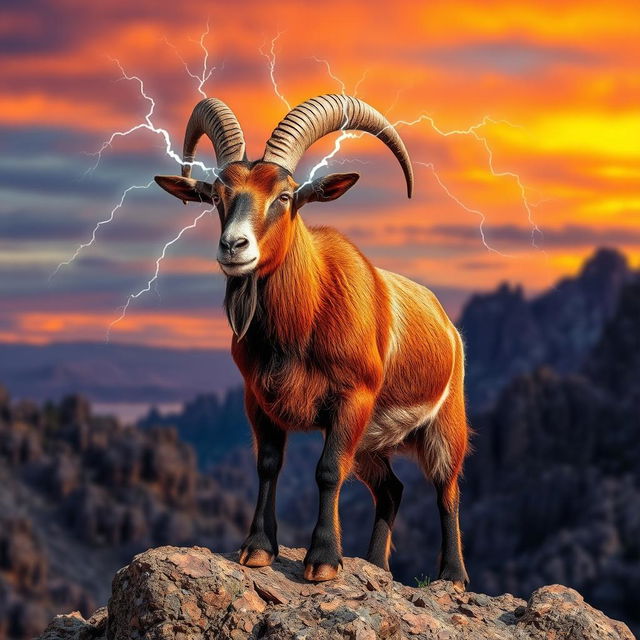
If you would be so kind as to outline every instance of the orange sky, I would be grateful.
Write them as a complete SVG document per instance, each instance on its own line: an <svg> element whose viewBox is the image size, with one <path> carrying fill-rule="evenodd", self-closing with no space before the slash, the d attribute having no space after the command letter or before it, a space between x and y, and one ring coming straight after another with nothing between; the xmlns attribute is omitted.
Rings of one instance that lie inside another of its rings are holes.
<svg viewBox="0 0 640 640"><path fill-rule="evenodd" d="M90 236L95 222L107 216L127 186L146 183L154 174L179 171L163 152L162 141L147 130L116 141L94 173L81 177L95 159L82 154L97 149L112 131L139 124L148 107L135 83L122 80L110 56L119 59L128 73L140 75L157 104L153 123L168 129L178 151L187 114L198 99L197 82L186 73L175 49L197 74L204 63L198 40L209 19L210 33L204 40L215 70L203 90L227 102L241 120L251 158L259 157L268 134L287 110L272 88L268 61L258 50L268 51L276 33L274 76L282 95L292 105L315 94L341 91L341 86L314 57L325 59L346 88L387 114L392 121L422 121L412 126L398 126L415 164L416 194L410 202L403 196L402 175L390 153L375 139L348 140L329 170L358 170L363 178L351 192L335 203L309 206L302 215L310 223L333 224L349 235L377 265L396 270L434 288L455 316L468 292L491 289L503 280L523 283L530 294L577 270L585 257L601 244L619 246L636 266L640 261L640 71L640 6L637 2L599 3L567 2L400 2L391 11L386 3L346 2L134 3L117 0L98 4L42 0L4 9L0 24L0 149L3 165L0 241L0 340L41 342L82 338L101 340L129 293L140 290L153 274L158 251L199 212L151 190L128 199L110 229L101 229L95 245L48 283L48 274ZM222 279L213 261L218 221L208 220L172 247L158 281L162 295L132 303L125 321L115 326L111 339L181 346L226 346L230 336L220 309ZM334 144L331 138L313 148L297 174L298 180ZM474 129L475 135L444 134L480 123L486 115L496 121ZM485 216L484 230L491 252L480 241L479 212ZM543 231L531 245L532 223Z"/></svg>

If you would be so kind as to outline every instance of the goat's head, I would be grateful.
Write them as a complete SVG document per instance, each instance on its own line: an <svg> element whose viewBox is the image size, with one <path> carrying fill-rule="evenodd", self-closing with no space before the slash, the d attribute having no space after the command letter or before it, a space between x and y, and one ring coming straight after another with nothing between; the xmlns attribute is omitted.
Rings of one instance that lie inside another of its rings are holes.
<svg viewBox="0 0 640 640"><path fill-rule="evenodd" d="M265 275L277 267L283 260L291 243L293 223L298 210L307 202L334 200L346 192L359 178L358 173L332 174L298 186L292 176L304 152L321 137L338 130L360 130L376 135L389 147L400 163L404 173L409 197L412 191L413 177L409 156L401 139L391 124L377 111L357 98L341 95L325 95L308 100L291 110L269 137L262 160L252 162L247 160L242 130L233 112L222 102L214 98L206 98L196 105L187 126L184 145L182 176L156 176L155 180L164 189L185 202L192 201L215 204L222 223L217 259L227 276ZM218 165L217 178L213 184L191 178L191 169L197 144L203 133L209 137L213 145Z"/></svg>

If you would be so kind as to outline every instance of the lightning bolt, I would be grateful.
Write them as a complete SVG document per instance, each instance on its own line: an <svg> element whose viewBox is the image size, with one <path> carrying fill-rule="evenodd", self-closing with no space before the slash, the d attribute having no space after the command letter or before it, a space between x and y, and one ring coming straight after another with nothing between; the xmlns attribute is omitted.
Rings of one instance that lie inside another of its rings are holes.
<svg viewBox="0 0 640 640"><path fill-rule="evenodd" d="M347 102L345 98L343 101L343 116L344 120L340 130L340 135L335 139L333 149L327 154L315 165L311 169L306 180L298 187L297 191L301 189L312 182L316 174L321 168L329 166L329 162L334 158L341 149L342 142L347 139L361 137L362 134L357 134L346 130L349 120L347 112ZM344 96L346 92L346 84L334 74L328 61L314 56L313 58L316 62L325 65L328 75L340 85L341 93ZM362 77L356 86L362 82Z"/></svg>
<svg viewBox="0 0 640 640"><path fill-rule="evenodd" d="M201 35L198 43L203 52L203 56L202 71L199 75L192 72L189 66L180 53L177 47L173 44L165 37L164 42L174 50L178 58L182 63L187 74L198 82L197 91L204 98L208 97L203 88L205 83L211 78L212 74L216 71L217 67L208 67L209 52L205 44L205 38L209 35L210 31L209 20L207 22L206 29ZM192 42L197 42L191 39Z"/></svg>
<svg viewBox="0 0 640 640"><path fill-rule="evenodd" d="M501 171L495 169L494 162L494 153L486 138L478 133L479 129L489 124L503 124L515 128L523 128L504 119L496 120L488 116L484 117L480 122L463 129L442 130L435 122L431 116L423 114L415 120L410 122L399 120L391 126L405 125L412 126L426 120L436 133L444 137L455 135L462 136L470 135L482 145L487 155L489 171L493 177L509 177L514 179L520 191L523 207L527 215L527 219L531 229L532 246L539 248L536 242L536 235L543 236L543 232L538 226L534 219L532 209L535 205L529 202L526 193L526 188L518 174L512 171L505 170ZM484 243L484 235L482 238Z"/></svg>
<svg viewBox="0 0 640 640"><path fill-rule="evenodd" d="M170 157L183 166L187 165L200 167L206 172L212 172L215 178L219 177L214 167L206 167L202 162L184 162L172 149L170 137L167 131L156 127L151 120L155 107L155 100L146 94L143 81L138 76L128 76L118 61L116 61L125 79L137 81L140 87L140 92L144 99L150 102L150 108L145 117L145 121L130 130L123 135L144 128L160 134L164 138L166 145L165 153ZM145 287L135 293L129 294L119 316L108 327L106 339L109 340L111 332L114 326L124 319L131 303L146 293L150 292L153 285L158 279L160 272L160 266L166 255L167 250L181 238L186 231L195 228L199 221L208 213L212 212L213 208L202 211L189 225L182 228L177 235L166 243L156 261L156 267L153 275ZM194 74L174 46L165 39L165 42L175 50L183 64L188 75L199 82L197 90L205 99L207 96L202 87L211 76L216 67L208 68L209 52L205 44L205 39L209 32L209 21L205 30L201 35L199 42L204 54L202 71L201 75ZM103 146L100 153L110 145L116 135L121 135L117 131Z"/></svg>
<svg viewBox="0 0 640 640"><path fill-rule="evenodd" d="M487 154L490 171L494 177L510 177L514 179L520 191L522 203L527 214L527 218L531 229L531 238L532 246L539 248L536 241L536 234L543 238L543 233L535 221L532 210L535 205L530 203L526 195L526 187L522 182L520 177L517 173L510 171L497 171L494 167L494 162L493 158L494 154L486 138L479 135L474 131L472 135L483 144Z"/></svg>
<svg viewBox="0 0 640 640"><path fill-rule="evenodd" d="M365 69L361 77L356 83L354 86L354 96L357 96L360 87L367 77L369 72L369 69Z"/></svg>
<svg viewBox="0 0 640 640"><path fill-rule="evenodd" d="M271 45L269 53L263 50L266 45L266 40L259 49L259 52L268 60L270 77L273 88L276 95L284 104L289 112L292 108L291 105L280 91L275 76L275 71L276 59L275 46L280 37L284 32L280 31L271 39Z"/></svg>
<svg viewBox="0 0 640 640"><path fill-rule="evenodd" d="M342 141L347 138L361 137L359 135L344 130L348 122L348 117L346 111L346 101L343 105L344 122L341 128L341 135L335 140L333 150L322 158L311 170L306 181L299 185L298 190L311 182L319 170L324 167L328 167L329 163L340 150ZM266 43L265 40L258 51L268 60L270 77L273 89L275 94L285 105L288 111L292 109L291 105L281 92L275 77L275 70L277 59L275 48L276 43L280 37L284 32L280 31L272 38L270 50L268 53L264 50ZM346 89L345 83L333 73L330 64L327 60L313 56L312 59L318 63L324 65L328 74L333 80L339 84L342 95L345 95ZM359 87L365 79L369 69L366 69L354 88L356 94Z"/></svg>
<svg viewBox="0 0 640 640"><path fill-rule="evenodd" d="M312 59L316 62L325 66L328 76L333 80L340 86L340 90L343 95L346 93L346 86L344 82L334 74L328 61L329 60L319 58L313 55L311 59Z"/></svg>
<svg viewBox="0 0 640 640"><path fill-rule="evenodd" d="M520 191L522 204L526 212L532 235L532 245L537 248L536 235L542 236L542 231L535 222L532 210L534 206L529 201L526 194L526 188L518 174L514 172L505 170L501 171L496 170L494 164L494 154L486 138L478 133L479 129L489 124L503 124L517 128L522 128L505 119L497 120L486 115L480 122L463 129L442 130L430 115L423 114L412 121L399 120L389 125L375 135L379 136L386 128L395 128L401 125L406 126L414 126L424 121L428 122L436 133L443 137L456 136L471 136L481 143L487 154L489 171L495 177L510 177L514 179ZM433 163L417 163L431 168L435 178L445 194L465 210L480 216L480 222L479 231L483 245L489 250L507 257L511 256L500 252L487 243L483 226L486 220L486 215L476 209L471 209L463 203L448 189L439 176ZM329 161L339 152L343 141L347 139L361 138L365 132L355 133L344 131L349 122L342 124L340 137L336 138L333 150L319 161L311 170L306 180L301 187L311 182L319 169L328 165ZM329 75L340 83L344 95L345 84L334 75L327 61L314 58L326 65Z"/></svg>
<svg viewBox="0 0 640 640"><path fill-rule="evenodd" d="M280 31L272 38L270 50L268 53L264 50L266 43L265 40L258 51L268 60L270 77L273 89L275 94L285 105L288 111L292 109L291 105L281 92L275 77L275 70L277 59L275 48L276 43L280 37L284 32ZM313 167L306 181L299 186L297 191L311 182L319 169L328 166L328 162L337 154L340 149L342 140L348 137L356 137L356 134L346 131L342 131L341 135L335 142L334 149ZM328 61L314 56L312 59L325 66L330 77L340 85L342 94L345 94L346 86L332 71ZM345 120L342 126L342 130L348 124L348 118L346 112L346 102L343 107L343 112ZM362 78L359 80L358 85L363 81L366 75L366 71Z"/></svg>
<svg viewBox="0 0 640 640"><path fill-rule="evenodd" d="M187 230L194 229L202 218L207 214L213 212L213 208L203 210L189 225L182 228L177 235L166 243L163 248L160 255L156 260L156 265L154 274L148 281L146 286L137 292L129 295L121 311L121 315L110 324L107 333L106 340L109 341L110 335L113 327L125 318L128 308L132 302L144 294L150 292L153 285L157 280L159 276L161 263L165 259L167 250L180 239Z"/></svg>
<svg viewBox="0 0 640 640"><path fill-rule="evenodd" d="M90 240L79 245L72 256L69 259L59 263L55 270L50 274L49 279L50 281L59 272L62 267L70 265L78 256L82 250L95 244L97 233L101 226L103 226L113 221L116 213L122 207L127 196L132 191L138 189L147 189L155 182L152 180L145 185L133 185L124 190L119 201L111 211L107 218L98 222L94 228Z"/></svg>
<svg viewBox="0 0 640 640"><path fill-rule="evenodd" d="M454 195L444 183L437 172L433 163L428 163L417 161L413 164L421 165L431 169L433 175L436 181L447 196L463 209L468 212L476 215L480 218L479 229L481 240L487 250L505 257L512 257L511 255L503 253L488 244L484 230L484 225L486 221L486 216L482 211L475 209L469 207L461 201L458 197Z"/></svg>
<svg viewBox="0 0 640 640"><path fill-rule="evenodd" d="M343 166L346 164L352 164L369 165L373 163L370 161L364 160L357 158L351 158L335 159L330 160L332 165L338 165Z"/></svg>
<svg viewBox="0 0 640 640"><path fill-rule="evenodd" d="M150 104L149 109L147 113L144 117L144 121L124 131L116 131L104 142L98 151L90 155L98 156L96 162L86 173L90 173L96 169L102 157L103 152L110 147L117 138L127 136L137 131L143 130L147 130L162 137L165 143L165 152L169 157L182 166L196 166L207 172L211 172L217 177L216 169L205 165L199 161L184 162L182 159L173 149L170 135L166 129L155 126L152 120L155 111L156 103L154 99L146 93L143 80L139 76L133 75L128 75L118 59L110 58L110 60L116 64L121 72L122 78L130 81L134 81L138 83L141 96Z"/></svg>
<svg viewBox="0 0 640 640"><path fill-rule="evenodd" d="M434 131L443 137L458 135L472 136L483 146L487 154L489 170L494 177L510 177L514 179L520 191L522 201L532 233L532 245L537 248L536 234L542 236L542 232L534 220L532 209L534 205L527 199L526 188L518 174L511 171L499 171L495 169L493 152L486 138L477 131L488 124L503 124L517 128L522 128L504 119L498 120L486 116L479 122L465 129L454 129L447 131L440 128L431 116L424 114L412 121L399 120L391 124L390 127L407 126L414 126L424 121L428 121ZM345 130L348 124L348 117L346 113L346 102L343 111L345 120L334 143L333 149L312 167L306 179L298 188L299 189L312 182L318 171L331 163L342 164L346 161L339 161L334 158L340 151L344 140L361 138L365 132L354 133ZM484 229L486 215L480 211L469 207L450 191L438 174L433 163L418 163L430 168L437 182L446 195L463 209L480 217L479 232L483 244L488 250L504 256L509 256L490 246L486 240ZM291 106L280 92L274 76L276 63L275 44L282 33L281 31L272 39L270 56L263 51L264 43L260 51L269 61L270 76L275 93L291 111ZM328 60L313 56L315 62L324 65L330 78L338 84L342 95L346 94L346 84L333 71ZM354 96L368 74L368 68L354 87ZM387 111L391 110L397 101L400 94L398 90L392 104Z"/></svg>
<svg viewBox="0 0 640 640"><path fill-rule="evenodd" d="M156 126L152 120L157 102L146 92L143 80L138 76L128 74L118 59L110 58L118 67L121 73L121 78L138 83L140 94L149 104L149 108L142 121L126 130L114 132L102 145L98 151L92 154L97 158L95 164L87 170L84 174L92 172L98 167L104 151L112 146L117 138L127 136L137 131L146 130L161 136L165 144L165 153L172 159L182 166L197 166L206 172L210 172L217 178L216 168L207 166L203 163L198 161L186 162L174 151L169 132L165 129ZM165 244L160 255L156 261L156 268L154 274L145 287L136 293L129 295L119 317L110 324L107 333L107 342L113 327L124 318L131 302L150 290L153 284L157 281L160 271L160 266L165 257L168 248L178 241L186 231L195 227L200 219L213 209L207 209L195 218L191 224L181 229L175 237ZM153 180L145 185L134 185L125 189L119 201L111 211L108 217L98 222L95 226L89 241L81 244L70 258L60 263L51 275L49 279L55 276L63 266L68 266L76 259L82 250L95 244L98 231L103 226L112 222L118 210L122 207L127 196L132 191L138 189L147 189L153 184ZM211 77L216 67L208 68L209 52L205 44L205 40L210 30L208 21L207 26L200 38L199 43L203 51L203 67L200 75L194 74L175 46L165 38L165 42L172 47L183 64L188 75L198 81L197 90L203 97L207 97L203 89L204 85Z"/></svg>

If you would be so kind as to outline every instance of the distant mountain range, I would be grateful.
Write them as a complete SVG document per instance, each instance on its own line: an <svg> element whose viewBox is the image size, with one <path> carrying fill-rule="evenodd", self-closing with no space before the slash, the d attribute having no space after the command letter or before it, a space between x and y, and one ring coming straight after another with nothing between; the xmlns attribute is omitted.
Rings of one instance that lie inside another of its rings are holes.
<svg viewBox="0 0 640 640"><path fill-rule="evenodd" d="M27 398L40 401L55 400L72 393L80 393L95 402L135 402L164 403L185 402L199 393L223 393L242 382L228 350L214 350L194 349L185 350L113 343L70 342L49 344L44 346L0 343L0 379L14 398Z"/></svg>

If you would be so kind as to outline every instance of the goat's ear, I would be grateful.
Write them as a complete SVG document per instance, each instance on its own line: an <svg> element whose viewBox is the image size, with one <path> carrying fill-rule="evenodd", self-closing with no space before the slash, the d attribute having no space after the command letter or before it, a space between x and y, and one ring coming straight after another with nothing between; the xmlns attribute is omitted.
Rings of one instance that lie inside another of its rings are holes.
<svg viewBox="0 0 640 640"><path fill-rule="evenodd" d="M212 185L202 181L179 176L155 176L155 180L157 184L169 193L182 200L185 204L189 201L202 202L212 204L212 199L211 195L212 189Z"/></svg>
<svg viewBox="0 0 640 640"><path fill-rule="evenodd" d="M335 200L341 196L356 183L360 176L356 173L347 173L343 174L332 174L319 178L308 184L300 188L296 193L296 197L295 204L298 209L308 202L319 201L321 202Z"/></svg>

